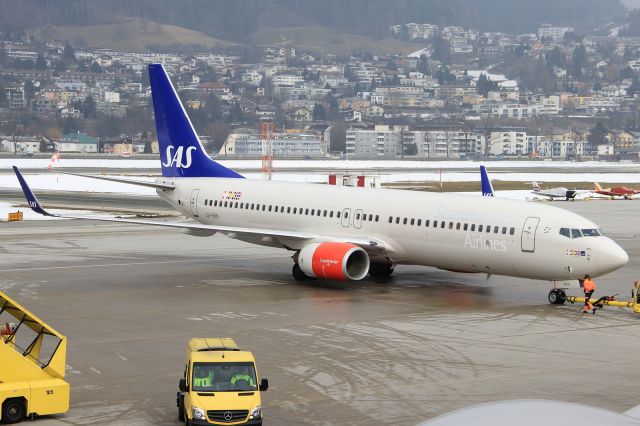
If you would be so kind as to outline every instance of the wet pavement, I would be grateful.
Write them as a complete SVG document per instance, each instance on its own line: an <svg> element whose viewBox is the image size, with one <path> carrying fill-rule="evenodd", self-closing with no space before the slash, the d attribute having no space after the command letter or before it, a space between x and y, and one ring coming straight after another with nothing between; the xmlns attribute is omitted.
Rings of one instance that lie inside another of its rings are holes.
<svg viewBox="0 0 640 426"><path fill-rule="evenodd" d="M289 254L283 250L263 248L221 237L197 238L162 229L78 221L0 223L0 287L69 338L67 379L72 385L72 408L66 415L39 419L39 425L178 424L175 397L188 338L199 336L228 336L255 354L261 376L270 379L270 389L263 396L265 425L393 424L411 425L451 410L478 403L515 398L539 398L578 402L622 412L640 402L636 391L639 373L635 351L640 348L640 317L621 309L609 307L595 315L581 315L579 305L552 306L546 301L549 283L493 276L456 274L429 268L400 266L391 280L339 284L314 281L299 283L291 279ZM600 294L629 294L633 280L640 279L640 201L593 201L556 204L591 218L626 249L632 261L624 268L597 280Z"/></svg>

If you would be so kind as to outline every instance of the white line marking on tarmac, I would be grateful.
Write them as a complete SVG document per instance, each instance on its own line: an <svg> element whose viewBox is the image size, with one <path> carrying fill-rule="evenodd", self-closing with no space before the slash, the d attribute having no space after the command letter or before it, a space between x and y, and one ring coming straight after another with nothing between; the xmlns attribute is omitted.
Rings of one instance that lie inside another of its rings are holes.
<svg viewBox="0 0 640 426"><path fill-rule="evenodd" d="M243 257L231 257L227 258L217 258L201 259L166 261L139 262L106 264L86 265L51 266L49 267L25 268L2 269L0 272L34 271L41 270L70 269L80 269L104 267L125 266L138 266L156 264L179 263L201 263L225 260L237 260L245 258ZM280 256L263 256L260 258L275 258Z"/></svg>
<svg viewBox="0 0 640 426"><path fill-rule="evenodd" d="M101 371L100 371L97 369L93 367L89 367L89 371L90 370L96 373L101 375L102 374Z"/></svg>

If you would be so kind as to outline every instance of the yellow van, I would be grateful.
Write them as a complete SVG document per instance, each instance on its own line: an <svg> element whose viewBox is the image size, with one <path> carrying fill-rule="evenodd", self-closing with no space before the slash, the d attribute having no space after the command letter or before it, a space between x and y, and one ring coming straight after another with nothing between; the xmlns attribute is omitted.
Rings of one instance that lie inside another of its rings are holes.
<svg viewBox="0 0 640 426"><path fill-rule="evenodd" d="M194 338L189 341L185 364L184 377L180 380L177 401L179 419L187 425L262 425L261 392L268 390L268 380L263 378L260 382L252 352L241 351L231 338Z"/></svg>

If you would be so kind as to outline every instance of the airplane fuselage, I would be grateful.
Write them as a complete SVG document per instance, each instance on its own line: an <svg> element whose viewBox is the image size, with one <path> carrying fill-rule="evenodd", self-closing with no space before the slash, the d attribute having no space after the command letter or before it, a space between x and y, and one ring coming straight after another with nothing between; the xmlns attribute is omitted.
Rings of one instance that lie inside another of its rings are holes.
<svg viewBox="0 0 640 426"><path fill-rule="evenodd" d="M431 266L451 271L483 273L546 280L565 280L582 278L586 274L597 276L610 272L627 262L629 256L610 238L601 235L572 238L560 234L562 229L600 230L594 223L576 214L556 207L521 201L460 195L383 189L340 187L322 185L219 178L160 178L157 182L176 186L174 191L158 190L159 195L186 216L208 225L264 228L282 230L294 230L316 235L331 235L339 241L357 237L381 241L386 249L384 258L372 257L371 261ZM300 250L308 241L239 236L232 233L228 236L257 244Z"/></svg>

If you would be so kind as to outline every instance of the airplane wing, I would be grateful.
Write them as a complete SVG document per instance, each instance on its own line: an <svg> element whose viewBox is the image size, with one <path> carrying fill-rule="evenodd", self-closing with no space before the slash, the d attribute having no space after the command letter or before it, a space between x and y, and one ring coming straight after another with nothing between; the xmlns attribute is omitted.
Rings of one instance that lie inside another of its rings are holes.
<svg viewBox="0 0 640 426"><path fill-rule="evenodd" d="M67 215L56 214L49 212L42 206L17 167L12 166L21 186L29 206L35 212L45 216L75 219L80 219L154 226L181 229L193 235L204 236L210 236L216 233L220 233L232 238L244 236L269 238L281 242L284 248L288 248L287 241L312 242L341 242L350 243L362 247L365 251L377 254L386 253L388 248L381 240L375 238L349 237L333 237L325 235L269 229L222 226L193 223L160 222L106 217L102 216Z"/></svg>
<svg viewBox="0 0 640 426"><path fill-rule="evenodd" d="M62 172L57 172L59 173L69 175L102 180L130 184L134 185L166 190L174 190L176 186L161 183L144 181L134 180L122 178L118 178L109 176L101 176L81 174L76 173Z"/></svg>

